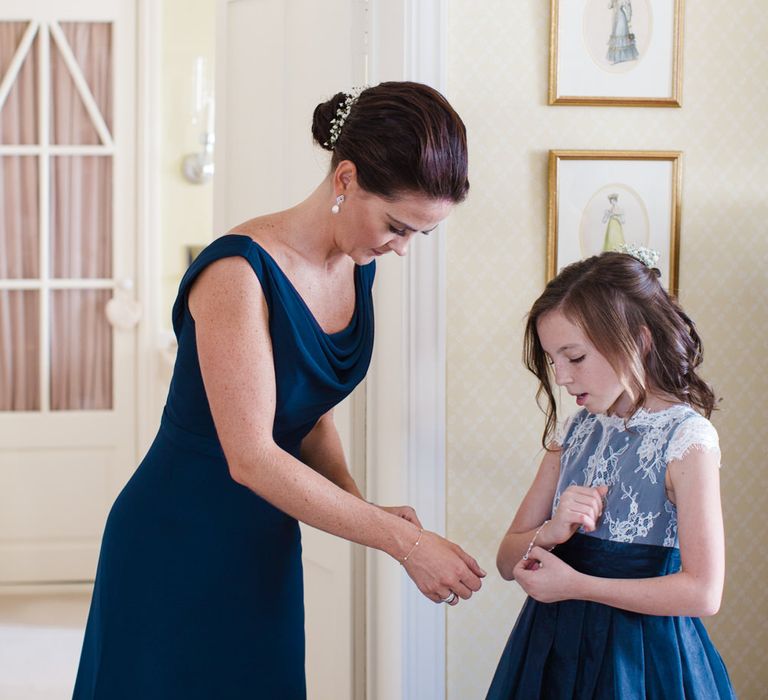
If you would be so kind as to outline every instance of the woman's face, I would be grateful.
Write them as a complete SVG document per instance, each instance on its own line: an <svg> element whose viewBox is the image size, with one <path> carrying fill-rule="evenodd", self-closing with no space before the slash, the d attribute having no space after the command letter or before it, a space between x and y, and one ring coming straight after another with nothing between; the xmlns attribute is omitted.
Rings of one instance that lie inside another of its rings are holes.
<svg viewBox="0 0 768 700"><path fill-rule="evenodd" d="M345 191L345 200L341 206L336 237L337 245L358 264L366 264L377 257L392 252L404 257L411 239L418 234L429 234L447 217L453 207L453 202L448 200L432 199L417 193L406 193L391 201L365 191L355 181Z"/></svg>

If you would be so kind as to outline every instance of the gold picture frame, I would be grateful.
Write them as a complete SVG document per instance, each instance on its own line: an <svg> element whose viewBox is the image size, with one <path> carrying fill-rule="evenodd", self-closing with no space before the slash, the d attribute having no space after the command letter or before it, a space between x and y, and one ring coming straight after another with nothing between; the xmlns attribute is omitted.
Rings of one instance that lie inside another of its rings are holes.
<svg viewBox="0 0 768 700"><path fill-rule="evenodd" d="M548 101L550 105L591 105L661 107L682 107L682 56L684 0L550 0L550 65Z"/></svg>
<svg viewBox="0 0 768 700"><path fill-rule="evenodd" d="M549 155L549 187L546 280L550 280L567 264L625 243L645 246L660 251L659 265L662 283L669 292L676 295L678 290L682 169L682 151L590 150L550 150Z"/></svg>

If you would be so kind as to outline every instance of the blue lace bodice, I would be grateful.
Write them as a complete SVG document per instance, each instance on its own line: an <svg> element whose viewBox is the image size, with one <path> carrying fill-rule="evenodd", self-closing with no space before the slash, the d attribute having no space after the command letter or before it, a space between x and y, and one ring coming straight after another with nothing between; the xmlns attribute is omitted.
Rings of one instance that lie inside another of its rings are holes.
<svg viewBox="0 0 768 700"><path fill-rule="evenodd" d="M710 422L687 405L679 404L657 412L651 412L641 409L626 423L621 417L590 413L584 409L569 417L555 440L562 446L559 481L553 503L553 515L558 506L562 492L571 485L588 486L609 485L605 508L597 529L588 535L617 542L653 544L677 548L677 508L667 497L665 486L666 469L669 462L683 457L690 448L719 451L717 431Z"/></svg>

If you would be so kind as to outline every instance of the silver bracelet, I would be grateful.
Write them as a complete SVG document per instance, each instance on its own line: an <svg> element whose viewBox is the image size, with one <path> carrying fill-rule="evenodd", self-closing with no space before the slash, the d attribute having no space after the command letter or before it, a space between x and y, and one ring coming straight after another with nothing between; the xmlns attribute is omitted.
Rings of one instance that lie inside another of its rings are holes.
<svg viewBox="0 0 768 700"><path fill-rule="evenodd" d="M532 539L529 544L525 553L522 558L523 560L527 561L538 536L546 524L551 521L548 519L542 523L536 531ZM551 551L551 547L550 549L547 551Z"/></svg>

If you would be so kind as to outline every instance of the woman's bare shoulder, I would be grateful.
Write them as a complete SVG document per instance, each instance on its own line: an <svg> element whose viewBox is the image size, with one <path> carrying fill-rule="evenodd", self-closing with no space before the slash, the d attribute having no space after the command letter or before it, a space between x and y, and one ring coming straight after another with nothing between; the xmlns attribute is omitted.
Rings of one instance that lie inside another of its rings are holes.
<svg viewBox="0 0 768 700"><path fill-rule="evenodd" d="M205 267L191 286L188 299L190 314L197 319L201 314L231 312L234 307L242 309L250 307L259 300L263 301L263 293L258 279L248 260L240 256L230 256L215 260Z"/></svg>
<svg viewBox="0 0 768 700"><path fill-rule="evenodd" d="M268 252L275 251L280 247L280 242L282 239L286 224L284 212L278 212L255 217L240 223L233 227L228 233L247 236L267 250Z"/></svg>

